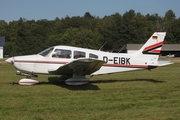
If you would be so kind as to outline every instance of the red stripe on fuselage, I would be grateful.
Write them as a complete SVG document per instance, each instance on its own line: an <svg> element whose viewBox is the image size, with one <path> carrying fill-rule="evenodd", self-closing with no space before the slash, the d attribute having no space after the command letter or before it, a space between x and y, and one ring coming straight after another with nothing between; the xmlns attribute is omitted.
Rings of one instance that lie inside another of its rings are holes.
<svg viewBox="0 0 180 120"><path fill-rule="evenodd" d="M123 67L136 68L148 68L148 65L138 65L124 64L103 64L103 66L114 67Z"/></svg>
<svg viewBox="0 0 180 120"><path fill-rule="evenodd" d="M42 60L16 60L13 62L17 62L30 63L40 63L55 64L66 64L69 62L56 61ZM148 65L139 65L125 64L110 64L106 63L104 64L103 65L103 66L112 67L121 67L136 68L143 68L147 69L148 67Z"/></svg>
<svg viewBox="0 0 180 120"><path fill-rule="evenodd" d="M17 62L30 63L45 63L58 64L67 64L68 62L55 61L43 60L16 60L13 62Z"/></svg>

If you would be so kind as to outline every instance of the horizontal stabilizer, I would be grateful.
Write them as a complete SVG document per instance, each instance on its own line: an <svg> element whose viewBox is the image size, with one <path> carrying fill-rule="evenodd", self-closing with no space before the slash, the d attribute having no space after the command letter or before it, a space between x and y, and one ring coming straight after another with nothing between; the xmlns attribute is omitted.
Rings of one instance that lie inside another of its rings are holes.
<svg viewBox="0 0 180 120"><path fill-rule="evenodd" d="M173 64L173 62L167 61L158 61L158 66L164 66L168 65Z"/></svg>

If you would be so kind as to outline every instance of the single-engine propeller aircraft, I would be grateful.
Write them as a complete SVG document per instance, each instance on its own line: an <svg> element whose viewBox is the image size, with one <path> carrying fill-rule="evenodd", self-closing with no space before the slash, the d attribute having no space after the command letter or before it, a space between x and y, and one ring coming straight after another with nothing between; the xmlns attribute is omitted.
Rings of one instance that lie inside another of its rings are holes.
<svg viewBox="0 0 180 120"><path fill-rule="evenodd" d="M60 75L59 80L65 81L66 84L71 85L82 85L88 83L91 79L84 77L87 75L99 75L113 73L130 71L147 69L149 70L161 66L172 64L173 63L166 61L162 62L158 61L161 50L166 33L167 32L155 32L149 39L142 47L139 51L131 54L121 53L111 53L102 51L76 47L66 46L54 46L47 49L35 55L17 56L9 58L5 61L13 65L17 70L17 75L23 75L27 77L20 80L19 83L21 85L30 85L35 84L39 82L38 80L33 80L32 78L37 76L37 74L49 74Z"/></svg>

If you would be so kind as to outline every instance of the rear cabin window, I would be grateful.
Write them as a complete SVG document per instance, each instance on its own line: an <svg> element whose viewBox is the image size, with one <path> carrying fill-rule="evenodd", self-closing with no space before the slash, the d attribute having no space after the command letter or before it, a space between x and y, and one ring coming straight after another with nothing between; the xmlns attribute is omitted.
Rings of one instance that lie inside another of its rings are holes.
<svg viewBox="0 0 180 120"><path fill-rule="evenodd" d="M98 59L98 56L94 54L90 53L89 56L89 58L94 58Z"/></svg>
<svg viewBox="0 0 180 120"><path fill-rule="evenodd" d="M53 58L71 58L71 50L59 49L55 49L52 55Z"/></svg>
<svg viewBox="0 0 180 120"><path fill-rule="evenodd" d="M85 52L79 51L74 51L74 59L80 58L84 58L85 56Z"/></svg>

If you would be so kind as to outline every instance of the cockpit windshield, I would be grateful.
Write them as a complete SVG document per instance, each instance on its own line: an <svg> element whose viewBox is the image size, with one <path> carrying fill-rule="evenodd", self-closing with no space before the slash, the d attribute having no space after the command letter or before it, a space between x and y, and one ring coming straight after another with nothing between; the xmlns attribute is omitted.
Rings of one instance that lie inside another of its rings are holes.
<svg viewBox="0 0 180 120"><path fill-rule="evenodd" d="M53 51L54 47L51 47L39 53L39 55L46 57L48 57L51 53Z"/></svg>

